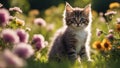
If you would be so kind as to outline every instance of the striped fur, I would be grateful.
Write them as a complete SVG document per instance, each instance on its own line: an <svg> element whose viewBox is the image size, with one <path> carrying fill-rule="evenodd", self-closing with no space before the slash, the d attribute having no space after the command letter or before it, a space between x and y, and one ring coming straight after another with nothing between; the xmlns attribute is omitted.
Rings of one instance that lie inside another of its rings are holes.
<svg viewBox="0 0 120 68"><path fill-rule="evenodd" d="M66 5L64 14L64 18L65 26L59 30L56 34L58 34L55 37L54 41L53 41L51 49L50 49L48 57L49 57L48 60L51 61L51 60L54 61L52 60L58 61L62 61L63 59L67 59L71 61L76 61L76 60L79 56L80 58L87 57L89 61L90 59L91 61L90 54L90 50L89 45L91 33L90 34L91 18L90 13L91 11L90 6L88 6L84 8L72 8L67 2Z"/></svg>

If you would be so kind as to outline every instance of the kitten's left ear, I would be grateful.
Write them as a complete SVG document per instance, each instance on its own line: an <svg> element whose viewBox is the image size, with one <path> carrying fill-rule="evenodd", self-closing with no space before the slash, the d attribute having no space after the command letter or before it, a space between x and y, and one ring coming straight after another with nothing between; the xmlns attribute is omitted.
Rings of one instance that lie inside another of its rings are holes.
<svg viewBox="0 0 120 68"><path fill-rule="evenodd" d="M66 5L65 8L67 13L68 11L68 13L73 11L73 9L71 5L67 2L66 1Z"/></svg>
<svg viewBox="0 0 120 68"><path fill-rule="evenodd" d="M91 10L91 4L87 5L84 9L84 12L87 16Z"/></svg>

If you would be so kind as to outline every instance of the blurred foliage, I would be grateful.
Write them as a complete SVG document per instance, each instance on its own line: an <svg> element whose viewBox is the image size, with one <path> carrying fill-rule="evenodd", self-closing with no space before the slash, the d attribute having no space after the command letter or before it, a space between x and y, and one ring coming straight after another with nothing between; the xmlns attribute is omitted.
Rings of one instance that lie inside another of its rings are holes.
<svg viewBox="0 0 120 68"><path fill-rule="evenodd" d="M30 7L30 5L28 1L29 0L11 0L10 3L10 7L12 7L16 6L21 8L24 12L25 13L27 13Z"/></svg>
<svg viewBox="0 0 120 68"><path fill-rule="evenodd" d="M101 12L105 13L107 10L108 8L109 10L109 4L113 2L120 2L120 0L105 0L107 1L103 0L92 0L92 9L98 11L96 12Z"/></svg>
<svg viewBox="0 0 120 68"><path fill-rule="evenodd" d="M5 5L2 7L9 8L10 6L10 0L0 0L0 4L1 3Z"/></svg>
<svg viewBox="0 0 120 68"><path fill-rule="evenodd" d="M30 4L32 9L39 9L40 10L48 8L51 6L57 6L61 3L69 2L70 4L74 6L83 7L91 1L92 0L74 0L76 1L72 0L58 0L60 1L56 0L29 0ZM84 4L81 4L82 3Z"/></svg>
<svg viewBox="0 0 120 68"><path fill-rule="evenodd" d="M113 10L118 12L114 17L112 21L110 22L114 23L116 22L116 18L119 18L120 16L120 9L119 5L117 8L109 8L110 3L116 1L120 2L119 0L99 0L56 0L58 1L54 0L11 0L10 2L6 0L5 1L1 0L0 1L0 2L4 4L4 6L8 8L10 7L17 6L21 8L25 13L21 14L16 14L15 16L20 19L25 20L26 24L24 28L23 26L24 30L26 26L27 27L28 27L32 30L30 31L29 32L30 36L30 40L31 40L34 34L42 34L45 38L46 41L48 41L48 46L45 48L41 50L34 54L36 55L27 60L28 66L27 64L26 68L61 68L114 68L120 66L118 65L120 62L120 58L115 56L111 57L112 58L107 59L101 54L95 50L93 50L92 57L94 60L94 62L88 62L86 61L81 63L77 62L74 64L69 63L71 62L66 61L62 63L52 62L48 62L47 59L47 53L50 46L50 44L55 33L59 28L63 26L63 14L65 6L65 1L69 2L72 6L84 7L86 5L92 2L92 6L93 10L92 13L93 17L92 30L92 36L91 45L92 45L94 41L98 40L102 40L104 38L102 34L101 38L98 38L98 36L96 36L96 29L98 28L105 31L106 32L108 32L107 25L105 23L106 21L104 17L103 17L105 12L108 11ZM46 27L42 27L38 25L33 24L36 18L43 18L46 22L47 23ZM48 30L51 28L47 28L51 25L52 25L52 30ZM104 12L102 13L97 13L99 12ZM6 3L8 3L7 7L6 4ZM111 24L111 25L115 26L112 24ZM95 10L97 11L94 11Z"/></svg>

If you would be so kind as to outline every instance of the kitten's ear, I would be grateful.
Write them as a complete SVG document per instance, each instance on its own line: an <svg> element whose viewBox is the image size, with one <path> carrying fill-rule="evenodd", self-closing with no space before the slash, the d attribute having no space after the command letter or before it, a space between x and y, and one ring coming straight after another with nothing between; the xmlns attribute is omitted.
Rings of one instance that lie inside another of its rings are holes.
<svg viewBox="0 0 120 68"><path fill-rule="evenodd" d="M84 9L84 13L87 15L89 15L89 12L91 12L91 4L87 5Z"/></svg>
<svg viewBox="0 0 120 68"><path fill-rule="evenodd" d="M67 1L66 4L65 8L66 12L72 12L73 10L72 6L70 6L70 5Z"/></svg>

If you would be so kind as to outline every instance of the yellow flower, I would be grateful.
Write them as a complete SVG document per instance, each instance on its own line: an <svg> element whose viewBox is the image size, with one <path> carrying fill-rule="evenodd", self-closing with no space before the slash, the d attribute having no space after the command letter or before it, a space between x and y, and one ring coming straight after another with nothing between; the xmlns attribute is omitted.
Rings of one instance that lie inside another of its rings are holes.
<svg viewBox="0 0 120 68"><path fill-rule="evenodd" d="M25 22L23 20L16 18L15 22L16 20L16 24L18 24L20 26L24 26L25 24Z"/></svg>
<svg viewBox="0 0 120 68"><path fill-rule="evenodd" d="M35 9L33 11L32 9L29 13L30 16L36 16L40 14L39 10Z"/></svg>
<svg viewBox="0 0 120 68"><path fill-rule="evenodd" d="M112 48L111 43L108 39L103 39L103 40L101 44L105 51L106 50L110 50Z"/></svg>
<svg viewBox="0 0 120 68"><path fill-rule="evenodd" d="M94 48L99 50L103 50L102 45L101 47L101 42L99 41L95 41L92 46Z"/></svg>
<svg viewBox="0 0 120 68"><path fill-rule="evenodd" d="M120 4L118 2L114 2L110 4L109 7L111 9L115 8L119 8L120 6Z"/></svg>

